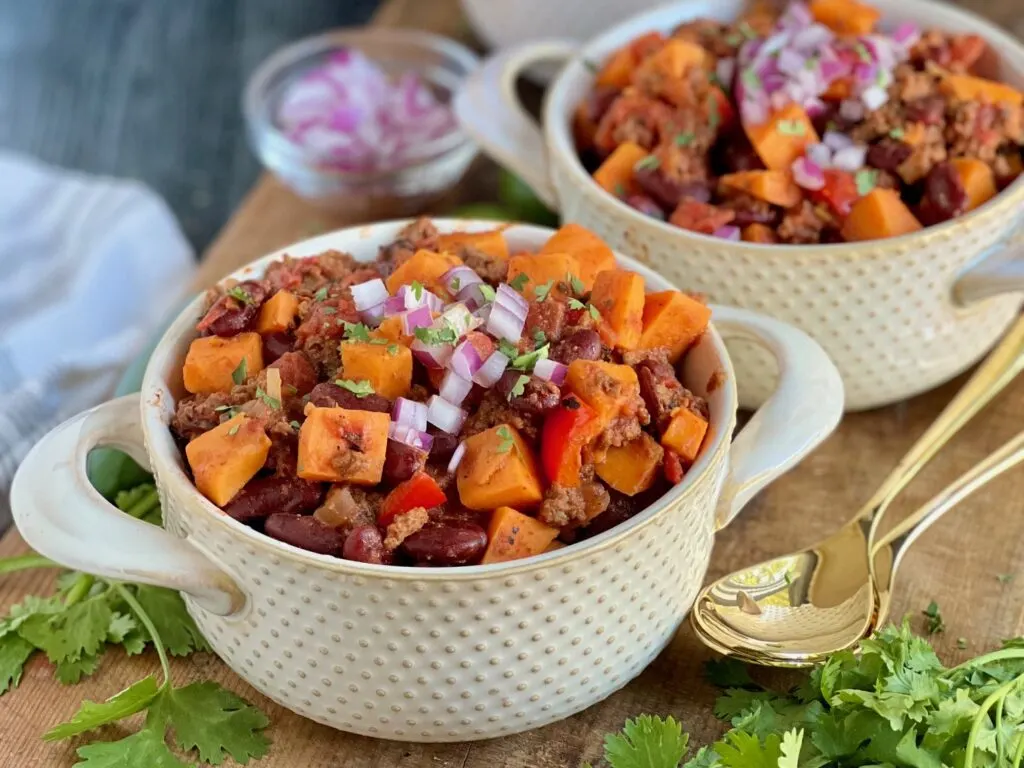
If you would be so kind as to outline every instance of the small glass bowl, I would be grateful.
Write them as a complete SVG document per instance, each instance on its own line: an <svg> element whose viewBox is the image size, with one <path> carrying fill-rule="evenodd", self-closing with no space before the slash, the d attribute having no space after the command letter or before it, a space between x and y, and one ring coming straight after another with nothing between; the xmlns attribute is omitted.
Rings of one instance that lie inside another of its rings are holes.
<svg viewBox="0 0 1024 768"><path fill-rule="evenodd" d="M420 31L384 28L354 31L340 30L303 39L278 50L258 67L245 88L243 107L251 145L264 166L302 197L328 211L342 213L352 221L406 216L424 211L458 182L477 153L476 147L458 127L424 145L417 157L401 168L366 172L344 171L324 165L313 153L289 140L279 129L276 118L280 101L289 84L341 48L358 49L392 77L414 70L433 91L438 100L450 105L463 78L480 63L470 50L450 39Z"/></svg>

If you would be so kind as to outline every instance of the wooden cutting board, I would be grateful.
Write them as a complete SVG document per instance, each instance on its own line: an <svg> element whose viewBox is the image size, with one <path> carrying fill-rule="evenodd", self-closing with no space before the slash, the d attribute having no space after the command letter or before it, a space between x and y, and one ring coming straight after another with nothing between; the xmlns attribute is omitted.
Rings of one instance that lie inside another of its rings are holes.
<svg viewBox="0 0 1024 768"><path fill-rule="evenodd" d="M667 650L640 677L602 703L563 722L517 736L470 744L422 745L387 742L341 733L303 719L259 695L212 655L199 654L172 664L176 684L213 678L260 706L270 716L273 747L258 767L353 768L400 766L411 768L562 768L598 758L604 733L618 729L626 718L645 712L677 716L698 744L715 739L722 729L710 711L716 692L702 680L702 664L711 656L685 625ZM920 631L925 623L920 613L933 598L940 604L948 629L932 639L947 664L997 645L1002 638L1024 633L1024 470L1016 470L974 495L926 534L907 557L898 586L893 617L908 613ZM811 543L844 521L865 499L960 386L962 379L906 403L846 417L838 430L802 464L759 496L732 526L719 534L708 578ZM46 744L39 737L49 727L68 718L85 698L102 700L159 668L154 654L131 658L112 652L94 676L71 688L55 683L51 666L38 654L28 666L19 688L0 699L0 763L26 768L71 766L78 741ZM323 217L270 178L264 176L246 198L205 257L196 287L203 287L250 260L303 237L356 222ZM1008 388L946 449L906 492L894 511L907 513L1011 437L1024 425L1024 378ZM423 28L465 39L469 34L456 0L390 0L379 9L374 24ZM31 571L0 577L0 610L32 593L46 593L52 586L53 572ZM451 202L488 198L493 190L494 166L482 160L475 165ZM966 4L1007 26L1017 22L1017 0L974 0ZM0 557L26 552L25 544L13 531L0 542ZM127 735L117 728L108 728L99 736L112 740ZM1020 574L1020 578L1002 584L998 574ZM967 641L967 650L956 648L960 637Z"/></svg>

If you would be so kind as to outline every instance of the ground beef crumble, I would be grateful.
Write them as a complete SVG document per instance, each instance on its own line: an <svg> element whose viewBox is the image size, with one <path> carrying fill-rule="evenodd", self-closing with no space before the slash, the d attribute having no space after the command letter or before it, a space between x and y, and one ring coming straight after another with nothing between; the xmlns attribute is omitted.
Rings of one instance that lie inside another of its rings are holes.
<svg viewBox="0 0 1024 768"><path fill-rule="evenodd" d="M407 538L424 527L430 519L429 511L422 507L416 507L398 516L388 525L384 541L384 548L389 551L394 551Z"/></svg>

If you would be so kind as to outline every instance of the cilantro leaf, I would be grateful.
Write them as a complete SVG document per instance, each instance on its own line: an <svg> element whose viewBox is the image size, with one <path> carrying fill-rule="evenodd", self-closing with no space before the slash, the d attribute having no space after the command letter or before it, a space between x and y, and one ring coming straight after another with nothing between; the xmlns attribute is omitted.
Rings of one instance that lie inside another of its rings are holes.
<svg viewBox="0 0 1024 768"><path fill-rule="evenodd" d="M517 378L510 391L507 399L510 401L516 397L522 396L525 392L525 386L530 380L530 376L523 374Z"/></svg>
<svg viewBox="0 0 1024 768"><path fill-rule="evenodd" d="M695 139L695 134L691 131L685 131L675 135L674 140L675 145L681 147L689 146Z"/></svg>
<svg viewBox="0 0 1024 768"><path fill-rule="evenodd" d="M1002 584L1006 584L1012 582L1015 578L1015 574L1011 573L1005 573L1003 574L998 574L996 578Z"/></svg>
<svg viewBox="0 0 1024 768"><path fill-rule="evenodd" d="M262 388L257 387L255 394L256 399L260 400L270 408L274 410L280 409L281 403L279 399L269 396Z"/></svg>
<svg viewBox="0 0 1024 768"><path fill-rule="evenodd" d="M136 588L135 596L149 616L168 651L174 656L184 656L194 651L209 651L209 646L185 608L184 602L178 593L168 589L139 584Z"/></svg>
<svg viewBox="0 0 1024 768"><path fill-rule="evenodd" d="M584 294L586 289L585 285L581 279L571 273L567 273L567 281L573 293L580 295Z"/></svg>
<svg viewBox="0 0 1024 768"><path fill-rule="evenodd" d="M414 334L415 338L424 343L430 345L436 345L447 344L454 345L458 339L458 335L454 328L446 325L442 327L419 327L415 329Z"/></svg>
<svg viewBox="0 0 1024 768"><path fill-rule="evenodd" d="M92 675L99 667L101 657L96 656L85 656L79 659L62 661L56 665L56 680L65 685L77 684L84 677Z"/></svg>
<svg viewBox="0 0 1024 768"><path fill-rule="evenodd" d="M376 392L371 383L367 380L353 381L345 379L337 379L334 383L338 386L354 394L359 398L364 398Z"/></svg>
<svg viewBox="0 0 1024 768"><path fill-rule="evenodd" d="M554 285L554 281L553 279L542 285L535 287L534 290L537 302L542 302L547 299Z"/></svg>
<svg viewBox="0 0 1024 768"><path fill-rule="evenodd" d="M29 617L19 628L19 634L26 640L45 652L52 663L57 664L67 661L76 661L85 656L94 656L106 639L112 616L109 602L101 597L94 597L75 604L54 615L38 614Z"/></svg>
<svg viewBox="0 0 1024 768"><path fill-rule="evenodd" d="M51 741L64 739L122 719L147 708L160 692L156 678L151 675L137 682L103 702L83 701L79 709L70 720L51 729L42 737L46 740Z"/></svg>
<svg viewBox="0 0 1024 768"><path fill-rule="evenodd" d="M313 297L316 302L322 302L326 300L328 296L328 288L325 284L315 292Z"/></svg>
<svg viewBox="0 0 1024 768"><path fill-rule="evenodd" d="M344 334L346 339L353 341L370 342L371 340L369 329L364 323L354 323L344 322Z"/></svg>
<svg viewBox="0 0 1024 768"><path fill-rule="evenodd" d="M683 764L683 768L713 768L720 764L718 755L711 747L704 746L697 750L693 757Z"/></svg>
<svg viewBox="0 0 1024 768"><path fill-rule="evenodd" d="M593 304L588 304L587 308L590 315L595 321L600 321L602 318L601 314Z"/></svg>
<svg viewBox="0 0 1024 768"><path fill-rule="evenodd" d="M76 752L83 761L76 764L75 768L138 768L143 765L147 768L194 768L188 764L181 762L170 750L160 734L147 728L116 742L102 742L80 747Z"/></svg>
<svg viewBox="0 0 1024 768"><path fill-rule="evenodd" d="M423 295L424 287L419 281L413 280L409 287L412 294L414 298L417 302L422 300Z"/></svg>
<svg viewBox="0 0 1024 768"><path fill-rule="evenodd" d="M707 96L708 118L709 127L712 132L716 132L721 122L721 118L718 99L713 92Z"/></svg>
<svg viewBox="0 0 1024 768"><path fill-rule="evenodd" d="M243 357L231 374L232 380L234 384L239 385L244 384L247 378L248 373L247 366L247 358Z"/></svg>
<svg viewBox="0 0 1024 768"><path fill-rule="evenodd" d="M545 345L547 342L547 338L545 332L539 328L534 331L533 338L535 342L538 346Z"/></svg>
<svg viewBox="0 0 1024 768"><path fill-rule="evenodd" d="M683 733L681 724L671 716L665 719L656 716L642 715L634 719L626 721L620 733L606 736L604 746L604 758L612 768L676 768L687 751L688 735Z"/></svg>
<svg viewBox="0 0 1024 768"><path fill-rule="evenodd" d="M34 645L17 634L13 633L0 637L0 695L18 686L21 678L24 664L35 650Z"/></svg>
<svg viewBox="0 0 1024 768"><path fill-rule="evenodd" d="M904 138L906 132L901 128L897 127L890 130L888 135L893 139L900 140Z"/></svg>
<svg viewBox="0 0 1024 768"><path fill-rule="evenodd" d="M226 291L226 295L234 299L244 305L249 305L254 303L252 296L242 287L237 285Z"/></svg>
<svg viewBox="0 0 1024 768"><path fill-rule="evenodd" d="M514 443L514 439L508 427L504 425L501 425L496 432L501 441L496 449L498 453L508 453L511 449Z"/></svg>
<svg viewBox="0 0 1024 768"><path fill-rule="evenodd" d="M586 306L584 303L574 298L570 298L568 302L569 307L574 310L584 310Z"/></svg>
<svg viewBox="0 0 1024 768"><path fill-rule="evenodd" d="M933 635L945 631L945 623L938 605L933 599L922 613L928 618L927 631L929 635Z"/></svg>
<svg viewBox="0 0 1024 768"><path fill-rule="evenodd" d="M399 353L399 349L398 345L393 343L389 343L386 348L388 355L394 357Z"/></svg>
<svg viewBox="0 0 1024 768"><path fill-rule="evenodd" d="M877 170L873 169L862 169L857 171L854 178L858 194L862 196L866 195L875 188L879 174Z"/></svg>
<svg viewBox="0 0 1024 768"><path fill-rule="evenodd" d="M512 279L508 281L508 285L517 291L522 291L525 286L529 281L529 279L526 273L519 273Z"/></svg>
<svg viewBox="0 0 1024 768"><path fill-rule="evenodd" d="M799 758L804 736L804 729L793 729L783 733L782 742L780 748L781 754L777 764L778 768L799 768Z"/></svg>
<svg viewBox="0 0 1024 768"><path fill-rule="evenodd" d="M496 297L496 292L494 288L484 282L478 285L478 288L485 301L493 301Z"/></svg>
<svg viewBox="0 0 1024 768"><path fill-rule="evenodd" d="M656 155L650 154L636 162L634 166L634 170L649 170L657 169L661 163L660 159Z"/></svg>
<svg viewBox="0 0 1024 768"><path fill-rule="evenodd" d="M724 657L720 659L713 659L706 662L704 666L704 671L706 679L718 688L736 688L757 687L749 674L746 664L734 658Z"/></svg>
<svg viewBox="0 0 1024 768"><path fill-rule="evenodd" d="M500 339L498 345L498 351L500 352L511 360L517 358L520 354L517 347L504 339Z"/></svg>
<svg viewBox="0 0 1024 768"><path fill-rule="evenodd" d="M548 358L550 344L545 344L529 352L521 355L517 355L511 362L511 367L515 369L526 371L532 371L538 360Z"/></svg>
<svg viewBox="0 0 1024 768"><path fill-rule="evenodd" d="M175 743L184 750L196 749L204 762L219 766L228 755L240 763L265 756L270 743L262 731L270 724L266 715L243 699L214 682L210 681L162 691L150 706L146 722L146 730L173 728Z"/></svg>
<svg viewBox="0 0 1024 768"><path fill-rule="evenodd" d="M796 120L780 120L777 124L777 128L778 132L784 135L797 136L803 136L806 132L806 126L803 122Z"/></svg>
<svg viewBox="0 0 1024 768"><path fill-rule="evenodd" d="M720 763L727 768L778 768L781 753L781 741L778 735L773 734L762 742L757 736L740 730L732 730L726 734L722 741L715 743L714 748L720 759Z"/></svg>

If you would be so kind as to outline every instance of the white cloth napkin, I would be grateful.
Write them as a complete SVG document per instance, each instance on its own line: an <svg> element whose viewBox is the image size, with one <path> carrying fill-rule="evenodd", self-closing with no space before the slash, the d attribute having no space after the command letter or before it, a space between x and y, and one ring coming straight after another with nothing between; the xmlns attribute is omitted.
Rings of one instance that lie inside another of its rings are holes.
<svg viewBox="0 0 1024 768"><path fill-rule="evenodd" d="M164 201L150 189L138 182L95 177L54 168L27 158L0 152L0 532L10 523L9 490L15 469L32 445L57 423L111 396L123 372L167 313L182 300L194 268L193 252Z"/></svg>

